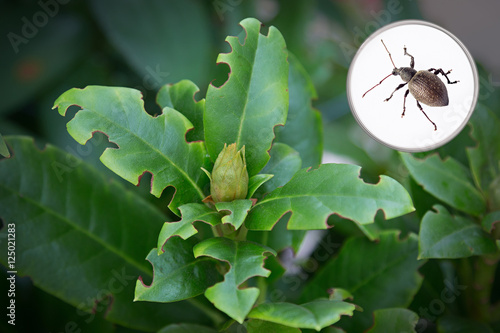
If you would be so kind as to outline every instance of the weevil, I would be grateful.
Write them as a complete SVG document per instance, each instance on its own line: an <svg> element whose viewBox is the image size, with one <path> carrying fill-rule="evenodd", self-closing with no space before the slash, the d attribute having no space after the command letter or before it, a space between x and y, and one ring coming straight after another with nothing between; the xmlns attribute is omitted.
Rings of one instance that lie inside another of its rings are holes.
<svg viewBox="0 0 500 333"><path fill-rule="evenodd" d="M401 117L404 117L406 108L405 104L407 96L411 92L416 101L418 107L429 121L434 125L434 130L437 130L437 126L427 115L421 106L420 102L426 105L439 107L448 105L449 101L447 89L445 85L436 74L442 74L447 80L447 84L454 84L460 81L450 81L447 75L451 73L451 69L445 73L441 68L437 69L433 68L418 71L414 69L415 62L414 57L407 52L406 46L403 47L404 55L410 56L410 67L403 67L397 68L393 61L391 54L382 39L381 41L387 52L394 67L391 74L388 75L377 84L364 93L362 98L370 91L382 83L386 79L392 75L396 76L399 75L404 82L396 87L389 97L384 100L386 102L390 100L395 92L408 84L408 88L404 94L403 107L403 112Z"/></svg>

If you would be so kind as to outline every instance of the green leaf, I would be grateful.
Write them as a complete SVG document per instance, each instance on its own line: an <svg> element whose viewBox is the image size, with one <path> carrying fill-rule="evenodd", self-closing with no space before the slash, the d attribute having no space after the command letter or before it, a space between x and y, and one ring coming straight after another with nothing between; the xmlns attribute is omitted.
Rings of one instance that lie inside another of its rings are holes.
<svg viewBox="0 0 500 333"><path fill-rule="evenodd" d="M300 305L282 302L276 303L264 303L258 306L251 311L247 317L251 318L264 320L292 327L314 329L318 331L325 327L336 323L342 315L352 316L355 309L355 305L346 302L335 300L320 299Z"/></svg>
<svg viewBox="0 0 500 333"><path fill-rule="evenodd" d="M420 317L414 312L407 309L399 308L389 308L387 309L382 309L374 311L374 326L369 329L366 333L379 333L396 332L415 333L415 327Z"/></svg>
<svg viewBox="0 0 500 333"><path fill-rule="evenodd" d="M480 226L469 219L461 216L452 216L442 205L437 205L433 207L437 212L430 211L425 214L422 220L419 235L419 259L424 258L461 258L495 252L497 248L494 240L489 237Z"/></svg>
<svg viewBox="0 0 500 333"><path fill-rule="evenodd" d="M201 258L195 259L192 250L193 244L191 240L187 241L183 240L178 237L173 237L164 245L163 249L164 253L159 254L158 249L152 249L146 258L153 265L154 271L153 281L150 286L145 285L141 276L136 283L135 296L134 301L167 302L174 302L194 297L202 293L210 286L221 280L220 275L217 273L215 260L208 258Z"/></svg>
<svg viewBox="0 0 500 333"><path fill-rule="evenodd" d="M438 332L441 333L492 333L497 332L492 329L485 323L478 322L472 319L455 316L446 316L439 319L438 324Z"/></svg>
<svg viewBox="0 0 500 333"><path fill-rule="evenodd" d="M465 168L458 162L450 157L445 160L441 160L437 154L429 156L422 160L414 157L408 153L399 153L403 161L412 176L418 184L422 185L424 189L439 199L457 209L473 215L479 215L485 210L486 206L484 198L471 182L470 176Z"/></svg>
<svg viewBox="0 0 500 333"><path fill-rule="evenodd" d="M157 333L194 333L192 332L201 333L217 333L218 331L209 327L194 324L190 324L184 323L186 324L172 324L165 327L158 331Z"/></svg>
<svg viewBox="0 0 500 333"><path fill-rule="evenodd" d="M165 217L159 210L136 194L127 190L118 182L110 181L80 160L50 145L41 151L36 148L32 139L20 137L6 137L7 141L12 148L13 157L0 160L0 214L5 226L13 222L16 227L16 268L19 276L29 276L36 286L76 307L87 320L95 315L102 316L113 322L138 329L152 331L178 320L204 324L208 319L201 311L187 303L181 301L175 305L165 304L133 303L134 283L138 276L152 278L151 267L144 259L156 237ZM7 242L0 242L0 261L7 266ZM1 229L0 238L7 238L7 228ZM165 256L174 256L172 251Z"/></svg>
<svg viewBox="0 0 500 333"><path fill-rule="evenodd" d="M255 205L247 218L246 225L248 229L263 230L270 230L279 219L287 212L292 213L287 229L303 230L308 229L327 229L327 217L334 213L363 224L372 223L376 212L380 209L384 210L385 216L388 219L411 212L413 208L410 196L402 186L394 180L386 176L381 176L378 184L366 184L359 177L360 167L352 165L336 164L325 164L314 170L302 169L284 186L273 191Z"/></svg>
<svg viewBox="0 0 500 333"><path fill-rule="evenodd" d="M306 71L295 56L289 52L289 77L288 81L289 91L289 104L288 115L285 127L278 127L276 130L276 142L283 142L299 152L304 167L316 166L320 164L323 150L323 134L321 114L312 107L312 99L316 99L317 95L311 80Z"/></svg>
<svg viewBox="0 0 500 333"><path fill-rule="evenodd" d="M337 257L328 262L309 283L303 290L302 299L305 301L320 297L332 286L345 289L351 293L357 305L363 308L363 312L354 314L353 320L343 319L337 324L348 332L362 332L372 324L372 312L377 309L392 307L405 307L409 305L420 286L422 278L418 273L418 268L426 261L417 261L418 247L418 241L416 235L412 234L405 239L399 240L397 231L385 231L380 233L380 238L378 242L372 242L363 237L348 238Z"/></svg>
<svg viewBox="0 0 500 333"><path fill-rule="evenodd" d="M221 87L210 85L207 92L204 122L206 144L211 157L214 161L225 144L236 143L238 150L245 144L248 173L250 177L256 174L265 166L269 159L269 152L274 135L274 127L285 124L288 107L288 70L287 53L283 37L275 27L270 27L267 36L260 34L261 23L255 19L250 18L239 22L244 30L239 37L230 36L226 38L232 49L230 53L220 53L217 59L217 63L227 63L230 68L229 78ZM240 45L240 39L245 41Z"/></svg>
<svg viewBox="0 0 500 333"><path fill-rule="evenodd" d="M295 328L266 321L252 319L245 322L245 326L247 330L247 333L264 333L262 332L271 333L300 333L302 330Z"/></svg>
<svg viewBox="0 0 500 333"><path fill-rule="evenodd" d="M279 252L287 248L292 248L295 253L297 253L308 230L289 230L287 226L289 219L289 215L286 215L275 224L272 230L268 231L262 231L250 230L247 235L247 239L259 243L265 244Z"/></svg>
<svg viewBox="0 0 500 333"><path fill-rule="evenodd" d="M329 297L330 300L335 300L342 301L346 299L353 299L353 296L348 290L340 288L333 288L328 291L328 292L330 296Z"/></svg>
<svg viewBox="0 0 500 333"><path fill-rule="evenodd" d="M179 236L185 240L199 232L193 225L194 222L201 221L213 226L221 223L221 215L217 212L203 204L195 203L186 204L179 207L182 217L181 221L173 222L165 222L158 237L157 248L158 255L162 254L164 244L173 236Z"/></svg>
<svg viewBox="0 0 500 333"><path fill-rule="evenodd" d="M256 276L268 277L271 272L263 268L263 260L267 253L276 255L275 251L271 249L252 242L238 242L225 238L220 237L208 239L198 244L194 248L194 257L207 256L229 263L230 267L229 271L225 274L223 282L216 284L206 290L205 295L216 307L240 323L242 323L257 299L260 292L259 289L253 287L240 289L240 286L251 277Z"/></svg>
<svg viewBox="0 0 500 333"><path fill-rule="evenodd" d="M57 99L54 106L59 108L59 114L64 115L70 106L77 105L82 108L67 125L68 131L77 142L84 145L91 137L94 132L99 131L106 134L110 141L118 145L117 149L106 149L99 159L110 169L133 184L137 184L144 172L152 172L151 193L158 197L167 186L174 186L177 191L169 206L175 213L181 204L200 201L205 197L202 190L208 180L200 168L204 166L205 149L202 142L186 143L185 138L186 131L193 126L185 117L176 110L166 107L161 115L153 117L146 113L140 92L134 89L113 87L89 86L84 89L70 89Z"/></svg>
<svg viewBox="0 0 500 333"><path fill-rule="evenodd" d="M230 202L219 202L215 204L215 206L219 213L227 214L222 217L222 223L226 224L231 224L237 229L242 225L252 205L252 201L248 199L241 200L234 200Z"/></svg>
<svg viewBox="0 0 500 333"><path fill-rule="evenodd" d="M4 157L10 157L10 152L3 138L0 133L0 155Z"/></svg>
<svg viewBox="0 0 500 333"><path fill-rule="evenodd" d="M476 146L472 148L467 147L466 150L469 160L470 166L476 185L484 191L482 192L487 192L489 186L492 182L500 173L500 121L494 113L482 105L478 104L471 118L469 123L472 127L472 135L476 142Z"/></svg>
<svg viewBox="0 0 500 333"><path fill-rule="evenodd" d="M256 175L255 175L249 179L248 190L247 198L250 199L261 186L275 176L272 174L258 174Z"/></svg>
<svg viewBox="0 0 500 333"><path fill-rule="evenodd" d="M281 143L274 143L270 152L270 160L262 170L262 173L270 174L274 175L273 179L264 184L257 192L259 197L261 197L265 194L271 192L277 188L286 184L292 178L294 174L300 170L302 163L299 153L288 145Z"/></svg>
<svg viewBox="0 0 500 333"><path fill-rule="evenodd" d="M203 119L203 114L205 107L205 100L195 101L195 94L200 90L194 83L188 80L183 80L175 84L168 84L163 86L158 92L156 99L157 103L162 109L168 107L176 110L183 114L192 124L194 128L185 135L188 142L204 140Z"/></svg>
<svg viewBox="0 0 500 333"><path fill-rule="evenodd" d="M194 333L192 332L201 333L217 333L218 331L210 327L193 324L174 324L166 326L157 332L158 333Z"/></svg>
<svg viewBox="0 0 500 333"><path fill-rule="evenodd" d="M131 0L118 0L100 1L91 1L92 9L99 24L109 40L135 71L139 74L144 88L156 91L167 82L177 82L183 79L189 79L195 82L207 82L211 61L212 43L211 22L202 3L191 0L150 0L147 5Z"/></svg>
<svg viewBox="0 0 500 333"><path fill-rule="evenodd" d="M500 222L500 211L497 211L490 213L484 217L481 223L483 229L490 233L496 228L496 224Z"/></svg>
<svg viewBox="0 0 500 333"><path fill-rule="evenodd" d="M298 152L286 144L277 142L273 144L270 153L271 158L262 171L266 173L274 174L274 177L257 190L256 197L260 199L266 194L287 183L301 167L302 162ZM274 249L280 251L286 248L290 247L296 252L298 251L306 232L305 230L287 230L288 217L284 217L280 222L275 225L272 230L263 232L253 231L248 234L249 239L260 243L264 243Z"/></svg>

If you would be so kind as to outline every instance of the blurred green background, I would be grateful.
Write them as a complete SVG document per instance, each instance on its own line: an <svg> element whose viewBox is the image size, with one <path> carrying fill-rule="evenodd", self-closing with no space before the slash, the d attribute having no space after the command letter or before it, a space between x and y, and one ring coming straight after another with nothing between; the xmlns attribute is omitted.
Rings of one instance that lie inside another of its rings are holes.
<svg viewBox="0 0 500 333"><path fill-rule="evenodd" d="M479 101L500 116L500 49L497 42L500 22L496 17L500 11L500 3L494 0L466 1L365 0L361 1L237 0L150 0L144 1L124 0L86 1L56 0L22 1L0 1L0 29L2 37L0 47L0 131L2 135L21 134L33 137L39 146L51 143L85 160L111 177L116 177L97 160L107 144L106 139L95 137L84 147L77 144L67 133L65 125L70 117L62 117L51 108L55 99L68 88L93 85L125 86L142 90L147 110L152 114L161 112L154 101L157 90L164 84L190 79L200 87L199 97L204 97L209 82L222 83L227 77L227 66L216 64L217 53L230 51L224 38L240 32L239 21L247 17L255 17L268 26L274 25L282 32L289 48L306 68L318 92L318 98L313 104L323 113L325 161L350 162L362 165L365 178L386 174L402 181L407 175L395 152L375 142L362 131L350 113L345 90L345 84L349 64L357 49L364 39L379 27L403 19L423 19L441 25L461 39L478 61L481 87ZM67 304L33 287L29 278L18 280L18 332L67 331L66 324L72 320L83 323L85 319ZM466 128L458 137L440 150L440 154L455 154L459 160L465 146L474 146ZM85 325L85 332L106 331L127 332L131 331L97 319ZM1 290L5 290L5 272L2 267ZM139 188L144 194L148 196L146 188Z"/></svg>

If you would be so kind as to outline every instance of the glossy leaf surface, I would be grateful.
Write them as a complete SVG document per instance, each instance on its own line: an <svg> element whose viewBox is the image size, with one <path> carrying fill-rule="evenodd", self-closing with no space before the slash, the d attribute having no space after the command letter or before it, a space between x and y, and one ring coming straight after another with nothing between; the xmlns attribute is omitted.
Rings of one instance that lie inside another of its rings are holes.
<svg viewBox="0 0 500 333"><path fill-rule="evenodd" d="M335 213L363 224L372 223L377 210L382 209L387 219L402 215L411 212L413 208L411 198L404 188L394 180L386 176L381 176L379 183L375 185L366 183L359 177L360 167L352 165L340 164L325 164L314 170L301 169L286 185L271 192L256 204L251 211L246 222L247 228L255 230L270 230L279 219L287 212L292 212L287 229L325 229L328 216Z"/></svg>
<svg viewBox="0 0 500 333"><path fill-rule="evenodd" d="M246 150L247 169L251 178L265 166L269 159L268 151L274 138L274 127L285 123L288 107L288 70L287 53L284 40L280 32L274 27L270 27L267 37L260 33L261 23L255 19L245 19L239 24L244 28L239 37L230 36L225 40L231 45L231 53L220 53L216 62L229 64L230 70L229 78L221 87L210 85L207 92L204 122L206 144L211 157L214 161L225 144L236 143L238 150L244 145Z"/></svg>
<svg viewBox="0 0 500 333"><path fill-rule="evenodd" d="M465 217L459 216L452 216L443 206L437 205L434 208L437 212L430 211L425 214L422 220L419 235L419 258L461 258L495 252L497 248L493 239L489 237L480 226L473 221Z"/></svg>
<svg viewBox="0 0 500 333"><path fill-rule="evenodd" d="M179 236L183 239L187 239L197 233L197 229L192 224L197 221L202 221L213 226L221 223L221 215L204 204L192 203L183 205L179 209L182 215L182 220L175 222L165 222L158 237L157 252L160 254L165 243L173 236Z"/></svg>
<svg viewBox="0 0 500 333"><path fill-rule="evenodd" d="M316 91L308 74L299 61L293 54L289 54L289 79L288 83L289 89L289 105L287 121L285 127L278 127L276 130L276 142L280 142L285 143L298 152L302 161L303 167L318 166L321 162L323 146L323 131L321 118L321 114L312 107L312 100L317 98Z"/></svg>
<svg viewBox="0 0 500 333"><path fill-rule="evenodd" d="M265 194L271 192L277 188L286 184L293 176L297 172L301 169L302 163L299 153L288 145L277 142L273 144L273 145L270 151L270 160L263 169L262 173L274 175L272 179L267 182L257 191L257 195L261 197Z"/></svg>
<svg viewBox="0 0 500 333"><path fill-rule="evenodd" d="M153 117L145 112L141 93L135 89L97 86L89 86L84 89L70 89L56 100L54 107L58 107L60 115L64 115L70 106L77 105L82 108L67 125L69 134L81 144L85 144L96 131L105 133L110 141L118 145L117 149L106 149L100 159L110 169L133 184L137 184L144 172L152 173L151 193L159 197L166 186L174 186L177 191L169 207L175 211L180 204L201 201L205 196L202 190L208 180L200 168L204 165L205 149L202 142L187 143L185 139L186 131L193 126L187 118L174 109L164 107L162 115Z"/></svg>
<svg viewBox="0 0 500 333"><path fill-rule="evenodd" d="M210 286L221 280L215 266L215 260L206 257L195 259L192 250L193 242L184 240L178 237L172 237L163 247L164 253L159 254L159 251L152 249L146 258L153 266L154 277L151 285L145 285L140 277L136 284L134 301L165 302L173 302L194 297L202 293ZM175 252L174 256L170 255Z"/></svg>
<svg viewBox="0 0 500 333"><path fill-rule="evenodd" d="M195 127L187 133L186 138L188 142L195 141L200 141L204 140L203 119L203 114L205 106L205 99L202 99L198 101L195 99L195 95L200 89L192 82L188 80L183 80L175 84L168 84L162 87L158 92L156 99L157 104L162 108L168 107L176 110L183 114L191 123Z"/></svg>
<svg viewBox="0 0 500 333"><path fill-rule="evenodd" d="M215 204L216 209L225 216L222 217L222 223L229 224L233 225L235 229L238 229L243 223L252 205L252 201L247 199L243 200L235 200L228 202L219 202Z"/></svg>
<svg viewBox="0 0 500 333"><path fill-rule="evenodd" d="M194 251L195 257L208 256L228 263L230 267L229 271L224 275L224 281L216 284L206 290L205 295L218 309L224 312L240 323L242 323L256 301L259 294L259 289L253 287L240 289L241 284L254 276L269 276L270 272L263 267L265 255L269 254L276 255L276 253L271 249L255 243L249 242L239 242L231 240L227 238L218 237L205 240L194 247Z"/></svg>
<svg viewBox="0 0 500 333"><path fill-rule="evenodd" d="M264 320L288 326L299 328L305 328L314 329L318 331L325 327L336 323L342 315L352 316L355 309L355 305L346 302L335 300L320 299L299 305L291 303L264 303L258 306L251 311L248 316L252 318Z"/></svg>
<svg viewBox="0 0 500 333"><path fill-rule="evenodd" d="M438 155L434 154L422 160L414 157L408 153L401 153L402 160L417 183L421 185L426 191L455 208L473 215L479 215L485 210L485 200L481 193L475 188L467 171L459 162L450 157L443 161Z"/></svg>

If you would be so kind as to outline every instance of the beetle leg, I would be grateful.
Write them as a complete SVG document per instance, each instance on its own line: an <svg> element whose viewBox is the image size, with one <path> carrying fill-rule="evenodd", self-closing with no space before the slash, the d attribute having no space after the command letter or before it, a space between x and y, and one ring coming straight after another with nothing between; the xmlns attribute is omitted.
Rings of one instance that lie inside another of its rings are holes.
<svg viewBox="0 0 500 333"><path fill-rule="evenodd" d="M406 99L409 93L409 89L407 89L404 96L403 108L403 112L401 116L401 118L403 118L405 114L405 107Z"/></svg>
<svg viewBox="0 0 500 333"><path fill-rule="evenodd" d="M386 102L390 100L395 92L403 87L408 83L406 82L407 83L403 83L399 85L398 86L391 94L388 98L384 100Z"/></svg>
<svg viewBox="0 0 500 333"><path fill-rule="evenodd" d="M417 104L418 108L422 111L426 118L434 125L434 129L435 131L437 130L437 126L436 125L427 115L424 111L418 100L417 99Z"/></svg>
<svg viewBox="0 0 500 333"><path fill-rule="evenodd" d="M450 74L451 70L445 73L441 68L437 69L432 68L427 71L432 72L434 72L435 75L440 74L442 74L446 78L448 82L446 83L450 84L454 84L460 81L457 81L459 80L451 82L448 77L447 74Z"/></svg>
<svg viewBox="0 0 500 333"><path fill-rule="evenodd" d="M405 45L404 50L404 55L407 55L411 57L410 66L413 70L414 66L414 57L411 55L407 53L407 50Z"/></svg>

